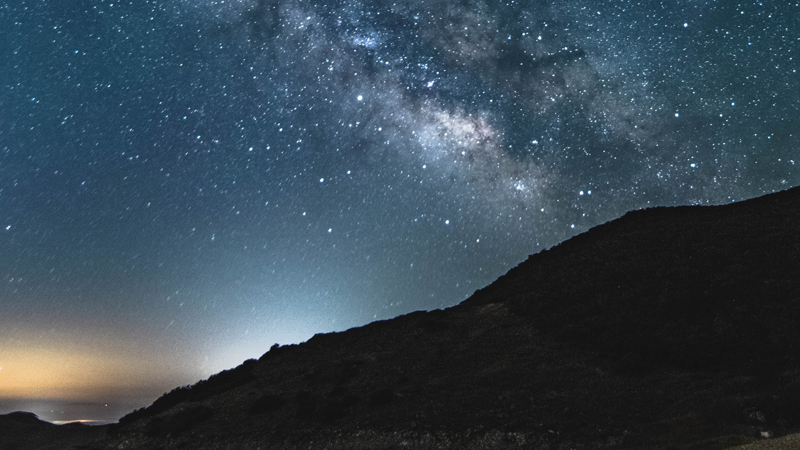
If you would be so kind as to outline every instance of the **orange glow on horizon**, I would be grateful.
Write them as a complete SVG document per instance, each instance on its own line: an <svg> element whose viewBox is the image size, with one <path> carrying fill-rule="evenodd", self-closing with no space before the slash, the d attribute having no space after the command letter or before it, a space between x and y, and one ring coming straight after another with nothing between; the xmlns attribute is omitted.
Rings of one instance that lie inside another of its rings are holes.
<svg viewBox="0 0 800 450"><path fill-rule="evenodd" d="M187 370L186 362L167 353L164 347L152 342L137 342L122 340L90 341L79 335L66 336L62 334L56 337L9 340L0 351L0 399L57 399L106 402L108 398L143 397L155 397L175 387L197 381L205 376L198 371Z"/></svg>
<svg viewBox="0 0 800 450"><path fill-rule="evenodd" d="M0 397L13 398L83 398L92 397L97 392L124 388L131 382L135 382L138 374L127 371L125 363L118 358L107 355L76 352L66 352L62 349L54 348L26 348L3 352L3 356L5 369L0 377Z"/></svg>

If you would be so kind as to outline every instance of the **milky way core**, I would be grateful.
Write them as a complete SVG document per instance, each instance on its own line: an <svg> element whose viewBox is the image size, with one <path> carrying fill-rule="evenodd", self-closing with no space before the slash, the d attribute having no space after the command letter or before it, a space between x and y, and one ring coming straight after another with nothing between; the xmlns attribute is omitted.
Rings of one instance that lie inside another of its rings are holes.
<svg viewBox="0 0 800 450"><path fill-rule="evenodd" d="M532 254L633 209L662 205L728 203L800 184L799 2L693 0L668 3L657 1L352 1L259 0L207 1L18 0L0 8L0 398L41 398L107 402L125 398L141 406L163 392L264 354L273 343L301 342L316 333L343 329L419 309L434 309L456 304Z"/></svg>

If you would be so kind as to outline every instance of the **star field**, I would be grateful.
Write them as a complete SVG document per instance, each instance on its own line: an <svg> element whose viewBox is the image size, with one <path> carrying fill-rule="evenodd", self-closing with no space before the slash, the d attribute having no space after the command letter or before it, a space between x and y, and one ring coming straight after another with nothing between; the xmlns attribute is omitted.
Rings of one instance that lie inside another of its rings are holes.
<svg viewBox="0 0 800 450"><path fill-rule="evenodd" d="M152 399L160 393L261 355L274 343L299 342L318 332L339 330L415 310L453 306L530 255L633 209L662 205L726 203L800 185L800 127L800 3L755 1L529 1L525 2L233 0L122 1L84 0L69 2L23 0L0 5L0 359L0 398ZM23 382L25 376L57 362L75 369L58 381ZM86 380L79 388L63 379Z"/></svg>

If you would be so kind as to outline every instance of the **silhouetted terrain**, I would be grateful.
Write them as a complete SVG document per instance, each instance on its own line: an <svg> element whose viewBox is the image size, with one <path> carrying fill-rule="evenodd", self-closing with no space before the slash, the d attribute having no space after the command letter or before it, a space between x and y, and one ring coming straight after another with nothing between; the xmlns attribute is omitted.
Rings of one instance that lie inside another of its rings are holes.
<svg viewBox="0 0 800 450"><path fill-rule="evenodd" d="M21 450L26 449L49 450L58 450L68 448L77 448L81 444L93 441L103 436L106 430L102 427L92 427L80 424L70 424L58 426L38 419L35 414L24 412L14 412L4 415L0 415L0 450Z"/></svg>
<svg viewBox="0 0 800 450"><path fill-rule="evenodd" d="M338 333L318 335L303 344L273 348L261 357L192 386L168 392L149 407L129 414L116 425L102 428L103 437L77 448L106 449L250 449L394 449L599 448L722 449L760 439L762 431L776 437L797 430L800 420L800 188L726 206L658 208L633 212L532 257L459 305L445 310L418 312Z"/></svg>

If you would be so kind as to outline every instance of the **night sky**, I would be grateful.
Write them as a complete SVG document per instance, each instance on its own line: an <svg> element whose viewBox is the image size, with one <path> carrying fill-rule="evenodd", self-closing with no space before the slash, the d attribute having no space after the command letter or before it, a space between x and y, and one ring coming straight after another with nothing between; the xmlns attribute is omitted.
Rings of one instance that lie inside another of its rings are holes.
<svg viewBox="0 0 800 450"><path fill-rule="evenodd" d="M51 420L59 419L47 402L109 403L123 409L147 405L162 393L265 353L274 342L284 344L412 311L453 306L532 254L633 209L659 205L726 203L800 185L800 1L564 1L336 0L316 3L304 0L16 0L0 4L0 407L28 408Z"/></svg>

